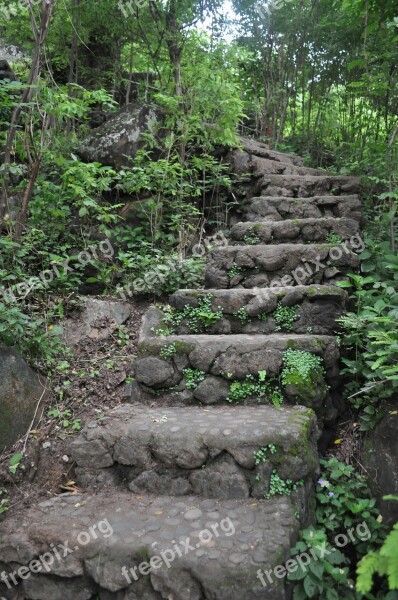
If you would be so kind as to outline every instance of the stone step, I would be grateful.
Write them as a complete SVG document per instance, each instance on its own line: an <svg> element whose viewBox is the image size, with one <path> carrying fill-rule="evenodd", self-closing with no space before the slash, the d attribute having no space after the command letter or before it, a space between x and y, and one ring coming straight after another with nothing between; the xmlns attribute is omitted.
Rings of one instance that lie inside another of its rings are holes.
<svg viewBox="0 0 398 600"><path fill-rule="evenodd" d="M277 174L278 175L294 175L305 176L309 175L316 176L324 176L326 173L319 170L307 167L293 165L285 162L253 156L251 157L250 172L254 178Z"/></svg>
<svg viewBox="0 0 398 600"><path fill-rule="evenodd" d="M261 335L188 335L159 337L152 332L143 332L138 350L138 357L134 363L135 383L132 399L141 402L158 400L162 402L190 404L194 403L213 404L228 402L250 404L298 404L313 408L321 419L330 420L333 416L333 407L329 390L334 390L339 386L338 373L339 350L335 338L330 336L283 334ZM302 363L300 372L286 377L292 356Z"/></svg>
<svg viewBox="0 0 398 600"><path fill-rule="evenodd" d="M312 410L299 407L278 410L270 406L234 407L167 407L151 408L126 404L113 409L104 420L89 423L71 444L70 452L77 465L78 483L95 489L99 486L126 486L134 493L179 496L193 494L203 497L224 499L263 498L270 492L270 480L273 473L298 485L298 492L303 504L306 489L310 490L318 471L317 444L318 433L315 416Z"/></svg>
<svg viewBox="0 0 398 600"><path fill-rule="evenodd" d="M346 218L319 218L289 219L282 221L260 222L253 223L249 222L243 222L235 224L231 229L230 234L231 239L241 244L244 243L248 245L289 243L320 243L330 242L337 245L360 234L360 227L358 221Z"/></svg>
<svg viewBox="0 0 398 600"><path fill-rule="evenodd" d="M286 153L271 149L268 144L242 136L240 138L242 150L251 156L264 158L301 167L305 166L303 158L293 154Z"/></svg>
<svg viewBox="0 0 398 600"><path fill-rule="evenodd" d="M362 218L362 207L359 195L330 196L314 196L306 198L291 198L283 196L278 197L262 195L258 197L250 198L241 204L238 211L245 215L245 220L255 222L275 222L296 219L344 218L360 222Z"/></svg>
<svg viewBox="0 0 398 600"><path fill-rule="evenodd" d="M180 335L204 333L210 334L253 333L271 334L280 331L306 334L310 333L330 335L338 331L340 326L336 321L346 310L347 293L339 287L315 285L313 286L294 286L279 288L259 288L249 289L237 288L222 290L180 290L172 295L169 300L170 304L163 307L151 307L144 317L142 329L160 334L175 334Z"/></svg>
<svg viewBox="0 0 398 600"><path fill-rule="evenodd" d="M29 600L161 600L166 598L177 600L285 600L291 597L286 588L286 578L281 576L281 566L274 574L273 569L290 559L289 550L297 539L301 523L294 505L288 496L276 496L269 500L234 500L222 501L193 497L135 497L129 492L107 490L96 495L66 495L48 500L35 507L11 514L0 526L0 562L5 578L0 583L0 595L8 599ZM12 585L13 577L17 579L18 586Z"/></svg>
<svg viewBox="0 0 398 600"><path fill-rule="evenodd" d="M314 283L330 285L345 278L348 273L356 272L359 266L359 256L354 252L364 250L363 240L359 237L355 237L340 245L328 244L291 244L244 246L230 246L216 248L210 253L205 274L205 284L207 288L220 289L239 287L249 288L258 287L262 288L290 286L295 284L302 285L309 285Z"/></svg>
<svg viewBox="0 0 398 600"><path fill-rule="evenodd" d="M359 192L361 188L361 183L360 178L356 177L321 175L304 175L273 174L265 175L259 179L256 188L261 195L266 196L282 196L299 198L320 195L334 195L355 194Z"/></svg>

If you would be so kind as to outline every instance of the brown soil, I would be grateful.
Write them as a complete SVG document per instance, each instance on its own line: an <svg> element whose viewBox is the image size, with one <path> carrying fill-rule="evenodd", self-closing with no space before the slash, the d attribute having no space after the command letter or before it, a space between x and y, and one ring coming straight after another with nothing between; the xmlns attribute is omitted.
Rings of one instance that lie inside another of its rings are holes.
<svg viewBox="0 0 398 600"><path fill-rule="evenodd" d="M74 465L69 455L69 444L80 427L88 420L101 419L113 407L128 400L126 386L132 374L132 364L136 354L139 333L142 317L149 305L149 300L134 300L130 302L131 316L122 329L111 327L105 318L104 323L96 322L96 328L106 327L110 334L100 339L84 338L74 349L72 355L65 355L62 370L51 374L52 395L42 410L40 419L28 436L18 441L15 445L0 456L0 501L4 498L8 498L10 510L16 507L28 507L49 497L78 490L74 482ZM24 454L15 474L10 472L10 458L17 454ZM10 513L4 512L0 519ZM59 416L52 411L59 411Z"/></svg>

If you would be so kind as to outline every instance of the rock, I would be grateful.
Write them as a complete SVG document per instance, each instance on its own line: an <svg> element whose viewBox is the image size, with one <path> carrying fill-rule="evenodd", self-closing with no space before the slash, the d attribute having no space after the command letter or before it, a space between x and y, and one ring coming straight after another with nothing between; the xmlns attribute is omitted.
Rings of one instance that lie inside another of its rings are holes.
<svg viewBox="0 0 398 600"><path fill-rule="evenodd" d="M226 455L217 459L205 469L194 471L190 477L194 493L199 496L224 499L233 498L248 498L250 494L249 486L244 473L232 458Z"/></svg>
<svg viewBox="0 0 398 600"><path fill-rule="evenodd" d="M229 384L219 378L210 375L198 385L194 392L194 397L205 404L215 404L226 401L229 391Z"/></svg>
<svg viewBox="0 0 398 600"><path fill-rule="evenodd" d="M383 496L392 494L398 496L398 417L396 404L392 404L387 407L386 414L377 426L369 434L365 444L362 461L368 475L368 483L373 496L377 498L380 509L384 519L385 523L391 525L398 521L398 502L388 501L383 501Z"/></svg>
<svg viewBox="0 0 398 600"><path fill-rule="evenodd" d="M159 108L155 106L147 106L136 102L126 106L114 115L105 123L93 131L79 146L78 153L86 162L96 162L118 168L126 164L136 156L138 150L146 145L144 134L150 133L154 135L161 135L161 113Z"/></svg>
<svg viewBox="0 0 398 600"><path fill-rule="evenodd" d="M7 79L11 81L15 81L17 79L16 78L15 74L7 61L8 60L0 60L0 81Z"/></svg>
<svg viewBox="0 0 398 600"><path fill-rule="evenodd" d="M26 433L33 419L39 400L44 400L46 385L46 380L42 378L16 353L11 349L0 345L0 451L10 446Z"/></svg>
<svg viewBox="0 0 398 600"><path fill-rule="evenodd" d="M138 382L143 384L148 387L159 388L171 387L175 373L173 366L169 363L156 357L147 357L135 362L135 376Z"/></svg>
<svg viewBox="0 0 398 600"><path fill-rule="evenodd" d="M130 317L131 311L130 306L125 302L109 300L102 300L95 298L85 298L83 307L76 317L67 319L63 322L64 332L64 337L68 345L73 347L79 343L83 338L98 339L105 339L115 330L116 326L123 324Z"/></svg>

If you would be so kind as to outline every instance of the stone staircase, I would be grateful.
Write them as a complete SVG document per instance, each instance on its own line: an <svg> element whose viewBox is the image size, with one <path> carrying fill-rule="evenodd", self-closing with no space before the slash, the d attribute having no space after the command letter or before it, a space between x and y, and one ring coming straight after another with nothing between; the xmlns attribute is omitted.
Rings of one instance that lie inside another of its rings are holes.
<svg viewBox="0 0 398 600"><path fill-rule="evenodd" d="M361 210L358 179L332 176L304 167L300 158L271 151L266 145L243 139L244 148L230 158L236 174L249 174L239 192L238 212L231 218L230 244L214 249L209 256L205 290L180 290L171 296L168 307L152 307L143 320L131 402L111 410L104 420L88 423L71 445L78 481L85 493L51 499L26 512L12 514L0 528L0 572L13 573L18 585L13 585L11 576L0 584L0 597L31 600L284 600L292 596L283 566L300 529L313 520L314 483L319 472L317 442L324 427L334 424L340 408L339 354L336 319L346 310L347 294L334 283L358 268ZM67 542L70 550L66 555L54 552ZM47 552L48 562L36 563Z"/></svg>

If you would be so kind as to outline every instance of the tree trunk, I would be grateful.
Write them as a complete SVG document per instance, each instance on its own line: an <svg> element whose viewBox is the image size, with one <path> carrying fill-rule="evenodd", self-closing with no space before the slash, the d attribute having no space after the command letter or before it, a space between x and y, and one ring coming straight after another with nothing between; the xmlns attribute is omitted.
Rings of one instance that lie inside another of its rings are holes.
<svg viewBox="0 0 398 600"><path fill-rule="evenodd" d="M37 28L33 15L32 6L32 0L28 0L32 18L32 28L36 41L36 45L31 67L26 87L21 96L20 102L15 108L12 115L5 147L3 166L2 193L0 203L0 235L1 235L4 216L8 201L8 191L10 180L9 176L12 150L20 117L25 105L30 102L39 78L41 60L43 48L48 32L53 6L53 0L43 0L39 28Z"/></svg>

